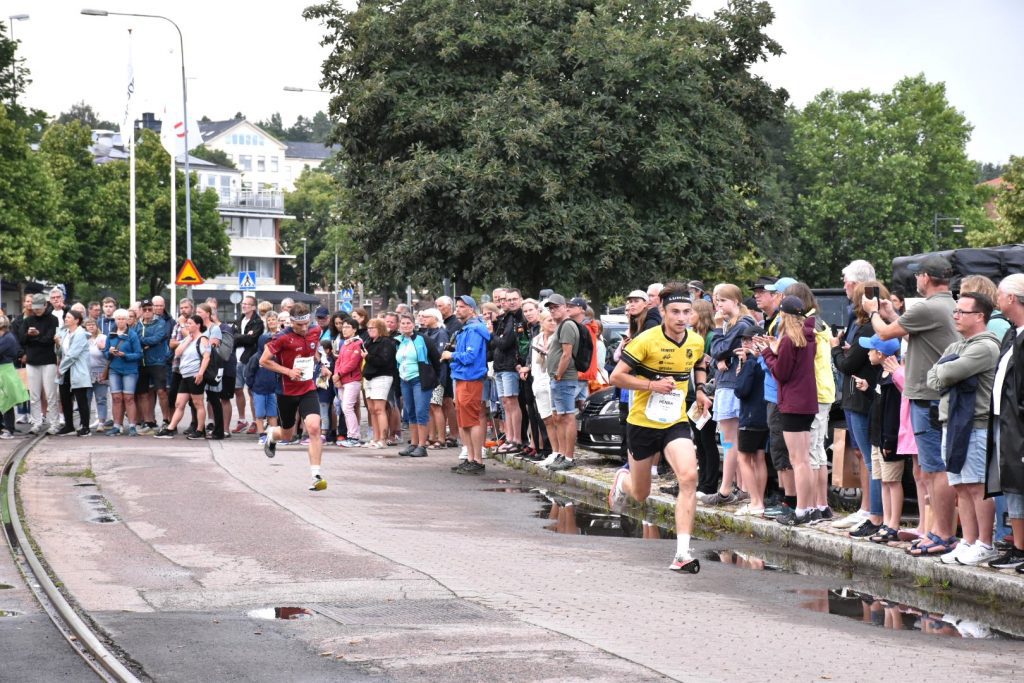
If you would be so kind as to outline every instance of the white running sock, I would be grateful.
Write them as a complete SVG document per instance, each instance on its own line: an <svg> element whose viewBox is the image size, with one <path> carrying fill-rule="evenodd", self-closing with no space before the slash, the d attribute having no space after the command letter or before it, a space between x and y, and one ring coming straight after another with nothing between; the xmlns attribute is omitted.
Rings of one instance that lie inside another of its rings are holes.
<svg viewBox="0 0 1024 683"><path fill-rule="evenodd" d="M312 466L310 467L311 473L313 478L320 476L320 466Z"/></svg>
<svg viewBox="0 0 1024 683"><path fill-rule="evenodd" d="M677 537L677 544L676 557L685 558L690 558L690 542L691 536L688 534L679 534Z"/></svg>

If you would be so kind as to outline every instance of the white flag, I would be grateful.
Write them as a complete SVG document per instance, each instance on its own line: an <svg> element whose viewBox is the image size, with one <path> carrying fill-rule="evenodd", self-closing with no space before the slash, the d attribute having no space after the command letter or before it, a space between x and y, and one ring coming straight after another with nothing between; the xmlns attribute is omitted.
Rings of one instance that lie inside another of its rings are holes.
<svg viewBox="0 0 1024 683"><path fill-rule="evenodd" d="M169 104L164 106L163 117L161 123L161 143L168 152L176 158L181 157L186 153L186 133L185 129L186 125L180 105L176 106ZM187 134L188 148L193 149L203 143L198 124L194 118L190 116Z"/></svg>
<svg viewBox="0 0 1024 683"><path fill-rule="evenodd" d="M122 145L126 146L133 140L132 136L135 116L134 109L135 82L132 51L131 29L129 29L129 53L127 73L126 102L120 124L120 133Z"/></svg>

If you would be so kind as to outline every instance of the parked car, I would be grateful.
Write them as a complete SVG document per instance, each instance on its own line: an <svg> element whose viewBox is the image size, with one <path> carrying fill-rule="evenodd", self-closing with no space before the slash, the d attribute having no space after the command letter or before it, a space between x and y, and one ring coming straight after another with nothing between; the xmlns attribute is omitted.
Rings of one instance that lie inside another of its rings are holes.
<svg viewBox="0 0 1024 683"><path fill-rule="evenodd" d="M602 454L618 456L621 450L623 435L623 426L619 420L619 404L614 387L608 387L594 393L587 399L581 412L577 414L577 445Z"/></svg>

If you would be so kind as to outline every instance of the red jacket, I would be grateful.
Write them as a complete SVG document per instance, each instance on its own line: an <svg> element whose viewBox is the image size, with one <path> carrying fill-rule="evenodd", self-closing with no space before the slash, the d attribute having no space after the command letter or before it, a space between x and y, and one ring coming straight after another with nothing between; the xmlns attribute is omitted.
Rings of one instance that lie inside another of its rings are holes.
<svg viewBox="0 0 1024 683"><path fill-rule="evenodd" d="M818 410L815 368L816 341L814 331L814 317L805 319L803 331L807 344L802 348L797 348L787 336L783 335L780 340L777 354L772 352L770 347L763 351L763 359L778 383L778 408L781 413L802 414L816 414Z"/></svg>
<svg viewBox="0 0 1024 683"><path fill-rule="evenodd" d="M354 337L340 345L334 369L334 374L339 375L341 385L362 380L362 365L363 359L361 354L362 342L359 337Z"/></svg>

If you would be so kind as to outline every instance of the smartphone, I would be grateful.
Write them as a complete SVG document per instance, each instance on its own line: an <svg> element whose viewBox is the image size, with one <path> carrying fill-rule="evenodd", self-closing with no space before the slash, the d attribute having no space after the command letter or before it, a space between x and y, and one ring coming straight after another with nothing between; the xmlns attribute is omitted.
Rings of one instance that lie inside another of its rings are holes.
<svg viewBox="0 0 1024 683"><path fill-rule="evenodd" d="M879 291L877 286L865 286L864 291L864 297L868 299L877 299L878 297Z"/></svg>

